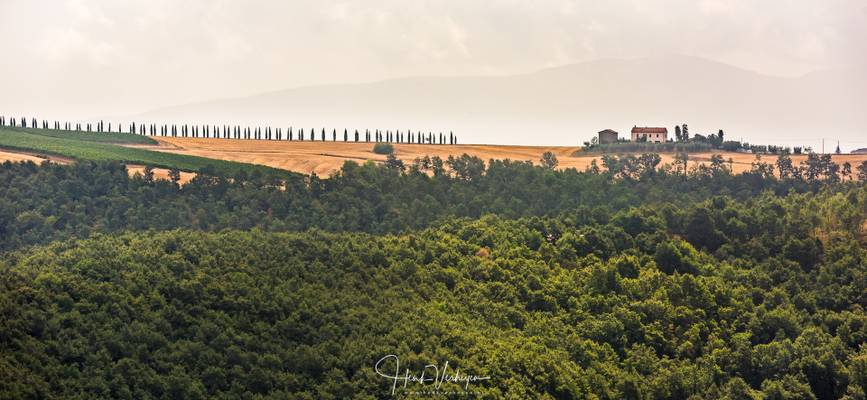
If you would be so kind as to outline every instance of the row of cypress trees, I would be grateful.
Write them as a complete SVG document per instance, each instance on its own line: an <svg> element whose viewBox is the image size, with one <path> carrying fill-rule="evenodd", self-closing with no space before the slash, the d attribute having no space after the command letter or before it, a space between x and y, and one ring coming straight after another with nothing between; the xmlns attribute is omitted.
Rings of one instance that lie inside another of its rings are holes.
<svg viewBox="0 0 867 400"><path fill-rule="evenodd" d="M326 129L322 128L318 136L316 129L312 128L305 132L304 128L294 129L290 127L284 132L281 128L263 127L246 127L226 125L150 124L133 123L128 125L126 132L134 134L153 136L227 139L308 141L326 141ZM342 140L346 142L352 141L426 144L457 144L457 137L452 131L448 134L416 131L365 130L362 134L356 129L350 138L349 129L344 129ZM113 125L102 121L86 124L43 120L40 125L36 118L27 119L23 117L19 119L0 116L0 126L4 126L74 131L97 132L124 132L124 127L120 124ZM331 141L338 141L337 129L332 129L330 137Z"/></svg>

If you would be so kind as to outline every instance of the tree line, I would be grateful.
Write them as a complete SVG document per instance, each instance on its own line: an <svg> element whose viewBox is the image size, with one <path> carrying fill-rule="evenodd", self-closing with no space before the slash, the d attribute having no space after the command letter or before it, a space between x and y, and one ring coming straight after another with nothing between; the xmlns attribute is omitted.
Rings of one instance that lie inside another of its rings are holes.
<svg viewBox="0 0 867 400"><path fill-rule="evenodd" d="M340 138L335 127L327 135L325 127L320 130L288 127L285 131L280 127L255 127L235 125L212 125L139 123L133 122L125 127L119 123L113 128L111 122L100 121L95 123L67 122L42 120L41 123L35 118L28 119L23 117L19 119L0 116L0 126L18 127L36 129L90 132L113 132L168 137L259 140L294 141L326 141L330 137L331 142L337 142ZM417 144L448 144L453 145L458 143L458 137L453 133L413 131L366 129L361 133L357 128L350 136L349 129L344 129L342 136L343 142L379 142Z"/></svg>
<svg viewBox="0 0 867 400"><path fill-rule="evenodd" d="M491 212L511 219L526 216L553 216L587 205L614 210L646 203L700 201L722 192L742 199L767 191L778 194L815 192L825 188L861 187L867 180L867 164L857 166L857 173L844 178L827 158L816 156L800 166L789 166L781 156L778 166L760 162L744 174L732 174L729 164L719 156L709 164L687 169L688 156L672 165L662 165L656 153L637 156L605 156L601 166L594 163L585 171L553 169L557 159L549 157L541 165L507 160L484 161L475 156L423 157L406 164L394 158L382 164L348 162L329 178L302 174L276 175L260 171L225 174L205 166L189 183L178 185L180 175L174 170L172 180L156 180L150 167L142 174L129 176L123 164L82 162L66 165L5 162L0 167L0 249L11 249L72 237L85 237L94 232L182 228L210 231L257 228L272 231L291 231L315 228L333 231L362 231L378 234L424 228L441 219L451 217L478 217ZM774 173L781 166L783 173Z"/></svg>

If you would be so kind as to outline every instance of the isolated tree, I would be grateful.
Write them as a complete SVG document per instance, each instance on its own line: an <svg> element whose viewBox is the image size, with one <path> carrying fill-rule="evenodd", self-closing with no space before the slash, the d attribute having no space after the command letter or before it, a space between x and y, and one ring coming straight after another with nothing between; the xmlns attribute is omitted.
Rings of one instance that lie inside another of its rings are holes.
<svg viewBox="0 0 867 400"><path fill-rule="evenodd" d="M402 160L398 159L394 154L389 154L386 159L385 165L387 168L401 172L405 171L405 166Z"/></svg>
<svg viewBox="0 0 867 400"><path fill-rule="evenodd" d="M680 152L675 155L674 159L674 163L677 171L682 171L682 175L686 175L687 171L689 157L687 152Z"/></svg>
<svg viewBox="0 0 867 400"><path fill-rule="evenodd" d="M689 135L688 125L686 123L682 124L681 133L682 142L683 141L689 141L690 138Z"/></svg>
<svg viewBox="0 0 867 400"><path fill-rule="evenodd" d="M558 164L558 160L556 156L553 152L547 151L541 155L540 163L542 167L547 169L554 170Z"/></svg>
<svg viewBox="0 0 867 400"><path fill-rule="evenodd" d="M851 180L852 171L852 167L850 163L847 161L842 164L842 167L841 174L844 180Z"/></svg>
<svg viewBox="0 0 867 400"><path fill-rule="evenodd" d="M435 177L444 176L447 174L444 161L438 156L431 157L431 169Z"/></svg>
<svg viewBox="0 0 867 400"><path fill-rule="evenodd" d="M180 172L177 168L173 168L169 170L168 175L171 181L175 183L179 182L181 178Z"/></svg>
<svg viewBox="0 0 867 400"><path fill-rule="evenodd" d="M721 129L720 128L717 134L719 142L720 143L722 143L724 140L724 131Z"/></svg>
<svg viewBox="0 0 867 400"><path fill-rule="evenodd" d="M865 160L857 167L858 175L859 180L867 182L867 160Z"/></svg>
<svg viewBox="0 0 867 400"><path fill-rule="evenodd" d="M143 177L145 181L150 183L154 181L154 176L153 167L149 165L145 165Z"/></svg>
<svg viewBox="0 0 867 400"><path fill-rule="evenodd" d="M788 154L783 153L778 156L776 163L779 179L785 179L793 176L793 170L794 168L792 160Z"/></svg>
<svg viewBox="0 0 867 400"><path fill-rule="evenodd" d="M838 143L835 150L835 154L840 154L842 153L839 145L839 141Z"/></svg>
<svg viewBox="0 0 867 400"><path fill-rule="evenodd" d="M359 133L356 129L354 132L354 136L355 142L358 142L359 140Z"/></svg>

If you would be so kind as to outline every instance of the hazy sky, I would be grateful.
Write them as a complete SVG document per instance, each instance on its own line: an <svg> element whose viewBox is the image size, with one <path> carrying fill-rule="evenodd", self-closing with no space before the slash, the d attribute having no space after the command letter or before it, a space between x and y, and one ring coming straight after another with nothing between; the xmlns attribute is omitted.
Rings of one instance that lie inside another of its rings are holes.
<svg viewBox="0 0 867 400"><path fill-rule="evenodd" d="M549 0L364 0L342 1L320 0L273 1L257 0L0 0L0 113L37 113L55 116L133 113L163 106L324 83L360 82L415 75L484 75L528 72L541 68L602 58L634 58L661 53L677 53L704 57L772 75L796 75L819 69L867 65L867 0L622 0Z"/></svg>

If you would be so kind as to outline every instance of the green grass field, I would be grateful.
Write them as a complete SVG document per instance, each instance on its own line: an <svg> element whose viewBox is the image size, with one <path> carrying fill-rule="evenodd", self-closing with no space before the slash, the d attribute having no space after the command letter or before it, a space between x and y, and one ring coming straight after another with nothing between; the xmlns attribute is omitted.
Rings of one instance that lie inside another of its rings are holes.
<svg viewBox="0 0 867 400"><path fill-rule="evenodd" d="M131 164L151 165L155 167L174 168L184 171L197 172L207 166L211 166L218 171L232 174L242 170L248 173L255 171L270 175L284 176L295 175L292 172L265 166L205 158L201 157L153 151L145 149L124 147L118 144L156 144L157 142L148 137L126 133L103 133L59 131L6 127L0 127L0 148L72 158L78 160L105 161L118 161Z"/></svg>
<svg viewBox="0 0 867 400"><path fill-rule="evenodd" d="M131 144L154 145L158 144L157 141L147 136L129 133L112 132L108 133L58 130L33 129L19 128L0 127L0 129L13 129L30 134L34 135L91 142L123 144Z"/></svg>

